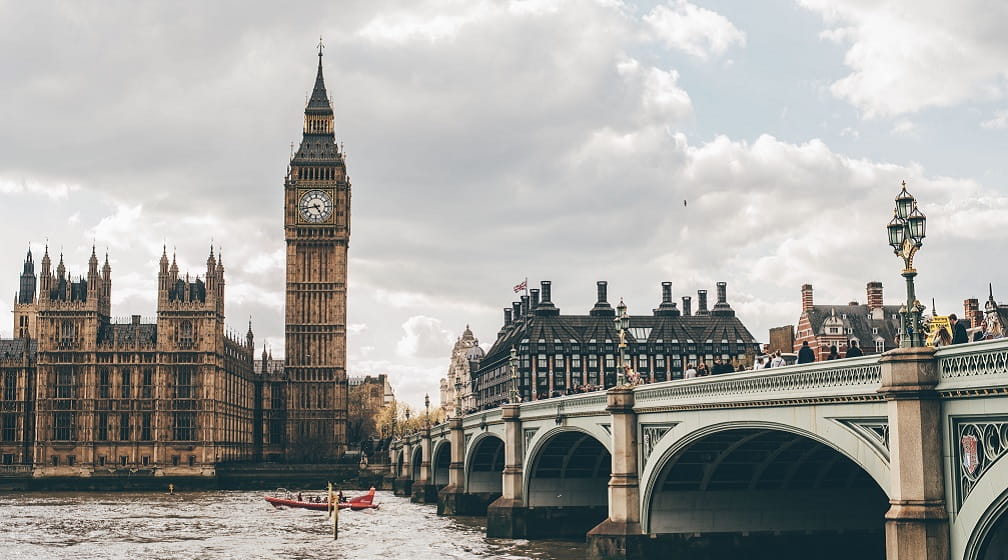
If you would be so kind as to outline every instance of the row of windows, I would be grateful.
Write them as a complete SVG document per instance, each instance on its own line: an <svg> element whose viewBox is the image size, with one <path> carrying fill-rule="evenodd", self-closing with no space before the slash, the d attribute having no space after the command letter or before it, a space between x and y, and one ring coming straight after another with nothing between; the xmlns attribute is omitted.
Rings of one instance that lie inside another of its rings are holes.
<svg viewBox="0 0 1008 560"><path fill-rule="evenodd" d="M134 424L134 417L128 413L113 415L101 411L96 417L96 441L111 441L113 435L117 436L117 441L133 441L135 436L137 441L153 441L152 413L142 413L139 417L139 424ZM196 420L194 412L183 411L172 413L173 424L172 429L173 439L177 441L196 441ZM53 414L52 432L54 441L76 441L76 412L57 412ZM4 416L4 428L8 417Z"/></svg>
<svg viewBox="0 0 1008 560"><path fill-rule="evenodd" d="M124 467L130 464L128 455L119 455L117 465ZM110 462L106 456L102 455L98 457L97 466L102 467L108 466ZM148 467L151 463L151 458L148 454L140 457L139 465ZM74 466L76 463L76 455L67 455L65 461L67 466ZM60 466L61 462L61 457L57 455L52 455L50 461L53 466ZM173 466L179 466L182 458L178 455L172 455L171 460ZM196 455L188 455L188 466L193 467L196 463Z"/></svg>

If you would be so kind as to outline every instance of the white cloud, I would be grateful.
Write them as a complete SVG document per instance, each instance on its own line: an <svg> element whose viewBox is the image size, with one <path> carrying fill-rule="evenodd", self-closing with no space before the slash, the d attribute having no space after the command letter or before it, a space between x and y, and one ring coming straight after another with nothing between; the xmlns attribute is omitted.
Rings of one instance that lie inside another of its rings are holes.
<svg viewBox="0 0 1008 560"><path fill-rule="evenodd" d="M1004 84L1008 74L1008 37L1003 31L1003 23L1008 17L1008 3L976 0L949 3L941 0L885 0L878 2L865 2L861 0L798 0L801 5L820 14L831 28L820 34L823 38L847 46L844 62L851 72L833 83L830 89L833 94L860 109L866 117L884 117L911 113L930 107L947 107L975 99L1003 98L1005 91Z"/></svg>
<svg viewBox="0 0 1008 560"><path fill-rule="evenodd" d="M452 333L443 327L440 319L423 316L412 316L401 325L404 333L396 345L396 351L399 356L405 358L450 358L450 352L454 339Z"/></svg>
<svg viewBox="0 0 1008 560"><path fill-rule="evenodd" d="M74 183L58 182L53 182L22 178L18 179L0 176L0 194L21 194L25 193L38 195L42 195L52 200L62 200L67 198L70 193L79 190L80 186Z"/></svg>
<svg viewBox="0 0 1008 560"><path fill-rule="evenodd" d="M670 0L667 4L655 6L643 19L648 27L652 37L662 42L668 47L680 50L692 56L705 60L713 56L721 55L733 46L746 46L746 36L725 17L713 11L699 7L685 0Z"/></svg>
<svg viewBox="0 0 1008 560"><path fill-rule="evenodd" d="M992 119L981 122L981 127L989 129L1003 129L1008 127L1008 110L997 110Z"/></svg>

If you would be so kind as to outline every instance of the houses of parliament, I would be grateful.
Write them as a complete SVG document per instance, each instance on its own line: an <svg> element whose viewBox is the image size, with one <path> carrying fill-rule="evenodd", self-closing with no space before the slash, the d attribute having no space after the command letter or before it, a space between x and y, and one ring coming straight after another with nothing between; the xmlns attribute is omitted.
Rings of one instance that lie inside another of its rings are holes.
<svg viewBox="0 0 1008 560"><path fill-rule="evenodd" d="M55 267L47 246L37 269L33 254L28 250L14 304L14 338L0 340L0 474L29 477L214 476L219 465L235 462L323 463L337 459L346 448L347 396L346 363L346 278L350 215L350 186L343 155L335 139L332 106L324 83L321 48L315 84L305 110L302 142L290 162L284 184L284 229L286 245L285 362L278 364L264 349L257 363L252 323L244 336L225 327L225 269L222 255L210 247L205 270L181 272L174 256L163 250L157 271L156 318L144 321L138 314L122 321L111 316L112 271L106 255L101 266L93 248L85 274L72 275L60 255Z"/></svg>

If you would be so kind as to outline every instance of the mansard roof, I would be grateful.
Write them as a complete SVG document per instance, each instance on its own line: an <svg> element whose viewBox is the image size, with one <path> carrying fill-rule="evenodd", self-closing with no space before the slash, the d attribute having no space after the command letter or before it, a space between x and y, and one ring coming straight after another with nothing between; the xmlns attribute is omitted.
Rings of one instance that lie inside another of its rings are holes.
<svg viewBox="0 0 1008 560"><path fill-rule="evenodd" d="M843 334L849 339L856 339L863 344L881 337L887 341L894 341L899 331L899 305L882 305L881 310L881 318L876 319L868 305L814 305L806 313L814 336L831 335L825 331L824 322L834 314L842 323L845 330ZM872 331L877 328L877 334Z"/></svg>
<svg viewBox="0 0 1008 560"><path fill-rule="evenodd" d="M559 340L561 344L618 343L619 336L612 317L608 316L574 315L541 315L531 314L504 327L500 335L488 352L482 363L488 366L508 359L511 346L520 349L523 339L533 344L539 343L554 344ZM666 316L630 316L630 328L626 334L627 343L632 346L645 344L704 343L708 341L719 343L723 341L750 347L757 341L737 317L708 315Z"/></svg>

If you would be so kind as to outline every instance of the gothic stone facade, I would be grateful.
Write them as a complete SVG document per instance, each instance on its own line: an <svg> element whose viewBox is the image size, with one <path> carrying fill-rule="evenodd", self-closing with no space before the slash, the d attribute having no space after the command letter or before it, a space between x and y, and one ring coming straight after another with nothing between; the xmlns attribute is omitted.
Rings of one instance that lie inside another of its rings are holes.
<svg viewBox="0 0 1008 560"><path fill-rule="evenodd" d="M472 390L473 374L478 370L479 364L485 354L471 330L467 325L462 335L457 340L453 348L447 376L440 379L440 406L446 416L457 416L462 413L476 409L476 397ZM461 405L461 410L457 410L457 404ZM458 387L459 394L455 395ZM456 396L460 397L456 403Z"/></svg>
<svg viewBox="0 0 1008 560"><path fill-rule="evenodd" d="M284 187L286 254L285 372L287 379L287 460L301 462L316 462L334 459L345 450L347 442L346 310L347 253L350 233L350 206L351 186L341 150L335 141L333 110L324 84L320 51L316 80L305 111L302 143L291 160Z"/></svg>
<svg viewBox="0 0 1008 560"><path fill-rule="evenodd" d="M256 381L252 372L252 325L244 339L227 332L224 323L224 267L211 248L204 277L181 277L174 256L170 266L166 252L162 255L158 272L157 315L155 322L142 322L138 315L121 322L110 318L112 279L107 256L101 270L93 251L84 277L72 278L62 260L53 271L47 250L42 259L37 295L31 255L27 258L14 313L16 339L0 341L0 455L5 471L31 472L34 476L214 475L218 463L253 459L253 430Z"/></svg>

